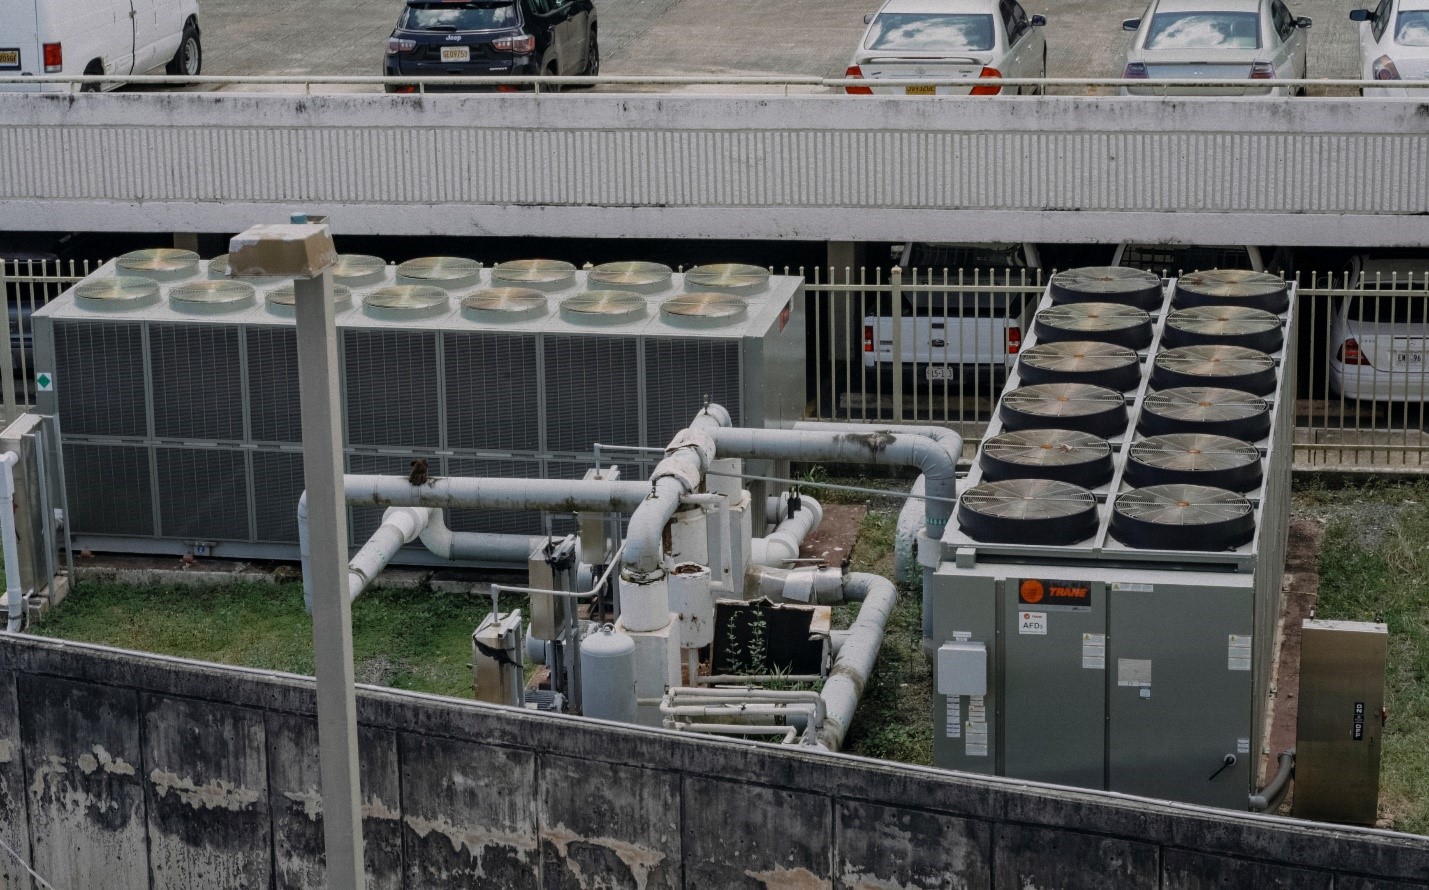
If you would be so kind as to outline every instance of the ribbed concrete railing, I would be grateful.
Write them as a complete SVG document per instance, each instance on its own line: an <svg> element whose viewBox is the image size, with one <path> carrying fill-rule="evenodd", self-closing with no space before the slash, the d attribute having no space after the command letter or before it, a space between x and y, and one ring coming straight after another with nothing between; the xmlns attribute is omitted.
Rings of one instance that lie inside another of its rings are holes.
<svg viewBox="0 0 1429 890"><path fill-rule="evenodd" d="M530 235L845 240L989 240L1049 242L1186 241L1209 243L1410 245L1429 243L1429 157L1425 105L1411 99L1324 99L1053 97L944 98L820 95L671 95L592 92L563 95L323 95L137 92L97 94L0 94L0 228L232 232L297 209L328 213L337 233Z"/></svg>

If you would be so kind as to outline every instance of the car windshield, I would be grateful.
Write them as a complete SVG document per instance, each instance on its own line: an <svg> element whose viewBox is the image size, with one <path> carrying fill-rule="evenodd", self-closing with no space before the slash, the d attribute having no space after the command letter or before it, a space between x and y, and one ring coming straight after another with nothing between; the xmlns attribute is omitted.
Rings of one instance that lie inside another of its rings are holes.
<svg viewBox="0 0 1429 890"><path fill-rule="evenodd" d="M1413 11L1401 11L1398 16L1395 33L1395 42L1402 45L1411 46L1429 46L1429 10L1415 10Z"/></svg>
<svg viewBox="0 0 1429 890"><path fill-rule="evenodd" d="M512 3L458 3L445 2L407 6L398 24L401 30L471 31L494 30L513 26L517 24L516 6Z"/></svg>
<svg viewBox="0 0 1429 890"><path fill-rule="evenodd" d="M993 19L990 15L960 14L886 13L875 17L864 45L868 49L908 52L986 51L994 47Z"/></svg>
<svg viewBox="0 0 1429 890"><path fill-rule="evenodd" d="M1159 13L1153 16L1144 47L1151 49L1206 48L1253 49L1260 47L1258 22L1260 17L1256 13L1200 12L1194 13Z"/></svg>

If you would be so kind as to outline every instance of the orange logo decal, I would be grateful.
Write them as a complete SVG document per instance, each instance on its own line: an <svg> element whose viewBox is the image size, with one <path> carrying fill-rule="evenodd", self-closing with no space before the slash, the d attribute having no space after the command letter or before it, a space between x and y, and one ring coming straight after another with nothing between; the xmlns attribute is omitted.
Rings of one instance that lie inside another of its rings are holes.
<svg viewBox="0 0 1429 890"><path fill-rule="evenodd" d="M1029 579L1021 582L1020 589L1020 597L1024 602L1031 603L1038 603L1043 599L1044 593L1044 588L1043 583L1037 580Z"/></svg>

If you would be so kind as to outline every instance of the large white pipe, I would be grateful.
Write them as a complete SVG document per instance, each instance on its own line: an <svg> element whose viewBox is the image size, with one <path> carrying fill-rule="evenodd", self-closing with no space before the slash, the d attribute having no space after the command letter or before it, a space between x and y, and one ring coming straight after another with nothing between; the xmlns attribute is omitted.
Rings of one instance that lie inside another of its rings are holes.
<svg viewBox="0 0 1429 890"><path fill-rule="evenodd" d="M800 506L791 517L786 510L791 496L786 492L769 501L777 501L777 515L781 517L775 530L766 537L752 539L749 564L776 567L780 567L799 559L803 540L818 527L822 520L823 512L821 505L811 497L800 494Z"/></svg>
<svg viewBox="0 0 1429 890"><path fill-rule="evenodd" d="M0 464L4 465L0 472L0 539L3 543L3 552L8 610L7 632L17 633L23 628L24 606L18 549L18 537L15 522L15 492L14 469L19 459L15 452L8 451L0 455Z"/></svg>
<svg viewBox="0 0 1429 890"><path fill-rule="evenodd" d="M819 741L832 750L838 750L842 744L882 645L885 628L897 601L896 586L890 581L880 576L866 573L853 573L848 576L844 586L845 598L862 603L857 617L844 640L821 692L826 706L826 717L819 732Z"/></svg>
<svg viewBox="0 0 1429 890"><path fill-rule="evenodd" d="M699 492L715 452L710 433L728 423L729 413L719 405L709 405L695 418L690 427L677 434L666 448L665 456L651 473L651 495L636 507L627 527L621 579L640 583L663 576L662 541L665 528L680 506L682 496Z"/></svg>
<svg viewBox="0 0 1429 890"><path fill-rule="evenodd" d="M524 566L533 552L548 541L547 536L472 532L454 532L447 526L445 511L434 509L420 536L421 543L434 555L448 560L477 560Z"/></svg>
<svg viewBox="0 0 1429 890"><path fill-rule="evenodd" d="M951 440L939 441L917 434L866 431L830 432L814 430L776 430L733 428L712 428L708 433L713 437L718 454L731 457L858 464L915 466L923 472L930 500L927 505L927 536L939 540L952 512L956 494L957 462L961 453L960 438L955 449Z"/></svg>
<svg viewBox="0 0 1429 890"><path fill-rule="evenodd" d="M351 599L356 599L386 566L401 547L416 540L427 524L433 512L433 508L419 507L390 507L384 513L382 523L360 550L349 561L349 590Z"/></svg>

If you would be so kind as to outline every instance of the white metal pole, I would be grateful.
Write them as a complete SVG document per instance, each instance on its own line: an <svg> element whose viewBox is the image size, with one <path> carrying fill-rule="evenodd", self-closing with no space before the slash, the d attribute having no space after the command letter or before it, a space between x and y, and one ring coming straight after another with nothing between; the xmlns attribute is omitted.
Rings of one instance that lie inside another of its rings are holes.
<svg viewBox="0 0 1429 890"><path fill-rule="evenodd" d="M305 485L309 518L319 751L327 882L329 890L361 890L365 882L360 801L360 782L348 581L346 504L343 481L336 329L330 270L315 277L295 279L295 308Z"/></svg>

